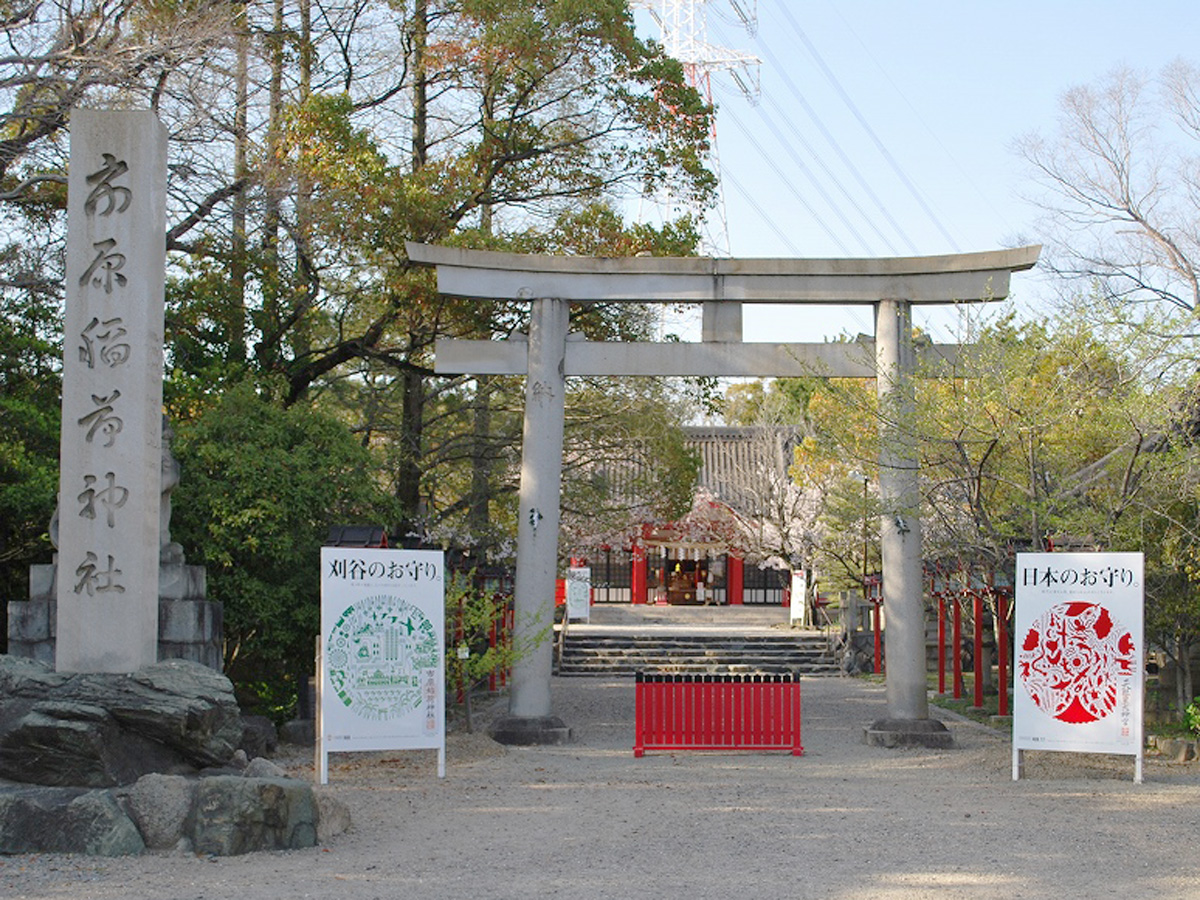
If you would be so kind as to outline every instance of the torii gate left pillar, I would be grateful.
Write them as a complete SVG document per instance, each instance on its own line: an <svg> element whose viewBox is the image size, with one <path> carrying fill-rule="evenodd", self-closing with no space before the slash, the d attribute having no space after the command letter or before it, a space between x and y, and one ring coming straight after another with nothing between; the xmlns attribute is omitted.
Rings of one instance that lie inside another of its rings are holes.
<svg viewBox="0 0 1200 900"><path fill-rule="evenodd" d="M868 726L864 739L875 745L947 746L952 739L941 723L929 718L926 685L917 458L914 435L903 424L911 405L917 353L911 334L911 306L915 303L979 302L1007 297L1010 273L1033 267L1041 248L922 258L835 260L759 260L676 258L610 259L532 256L442 248L409 243L410 261L437 266L440 293L485 299L533 300L528 341L438 341L435 369L440 373L527 374L515 593L515 660L508 715L492 727L493 738L510 744L559 743L569 739L569 728L552 714L550 693L552 645L548 638L554 603L566 375L876 377L882 410L880 468L883 593L888 624L887 716ZM696 302L704 305L703 342L663 344L566 341L570 301ZM792 344L742 344L741 307L742 302L872 304L876 315L874 351L860 343ZM924 350L932 363L952 369L960 348L934 345Z"/></svg>
<svg viewBox="0 0 1200 900"><path fill-rule="evenodd" d="M560 492L565 411L565 352L569 318L569 301L541 297L532 302L529 336L521 466L518 499L518 550L514 584L513 646L516 650L511 681L509 714L494 725L491 733L499 742L513 744L541 744L566 742L570 735L569 727L551 713L550 680L542 674L552 671L553 642L545 638L553 624L553 598L548 606L537 598L554 597L560 517Z"/></svg>

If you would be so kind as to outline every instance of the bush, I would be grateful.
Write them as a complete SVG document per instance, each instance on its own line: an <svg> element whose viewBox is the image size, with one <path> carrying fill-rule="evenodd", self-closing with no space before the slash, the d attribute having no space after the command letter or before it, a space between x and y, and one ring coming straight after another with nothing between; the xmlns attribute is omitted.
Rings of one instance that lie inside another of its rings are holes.
<svg viewBox="0 0 1200 900"><path fill-rule="evenodd" d="M224 603L226 672L239 688L239 697L269 716L280 717L314 670L314 643L319 630L319 550L332 524L391 521L392 501L374 482L371 454L337 421L305 407L282 409L261 399L250 387L242 386L230 391L196 420L178 427L175 449L183 470L180 484L173 497L173 534L194 561L206 565L210 598Z"/></svg>

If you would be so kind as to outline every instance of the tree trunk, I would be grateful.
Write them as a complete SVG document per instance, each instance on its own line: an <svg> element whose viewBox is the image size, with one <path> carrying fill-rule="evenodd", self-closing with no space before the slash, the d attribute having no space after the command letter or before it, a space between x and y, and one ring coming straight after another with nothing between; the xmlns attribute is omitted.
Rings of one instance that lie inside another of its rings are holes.
<svg viewBox="0 0 1200 900"><path fill-rule="evenodd" d="M1174 653L1176 666L1175 679L1175 685L1177 720L1182 721L1185 709L1190 701L1191 679L1188 647L1182 636L1178 633L1175 638L1175 644Z"/></svg>
<svg viewBox="0 0 1200 900"><path fill-rule="evenodd" d="M420 494L423 415L425 397L423 375L412 369L405 369L402 375L403 406L399 440L401 454L397 468L396 498L400 503L402 519L400 533L402 539L424 538L424 526Z"/></svg>
<svg viewBox="0 0 1200 900"><path fill-rule="evenodd" d="M234 135L234 177L239 186L232 201L230 282L233 295L233 307L227 322L231 362L244 362L246 358L245 324L246 320L246 248L247 202L246 198L247 150L249 24L245 0L233 0L233 24L236 36Z"/></svg>
<svg viewBox="0 0 1200 900"><path fill-rule="evenodd" d="M1191 659L1191 643L1180 637L1178 644L1178 668L1177 681L1178 689L1181 693L1179 709L1182 717L1183 712L1195 697Z"/></svg>
<svg viewBox="0 0 1200 900"><path fill-rule="evenodd" d="M263 245L263 276L261 280L265 326L275 338L267 348L270 363L279 362L280 327L283 317L279 308L279 299L283 295L279 257L279 237L281 225L281 178L279 170L278 152L281 136L284 51L284 17L283 0L274 0L272 26L272 31L268 44L270 48L270 71L268 105L267 146L268 159L266 167Z"/></svg>
<svg viewBox="0 0 1200 900"><path fill-rule="evenodd" d="M412 20L411 66L413 78L413 112L411 157L413 172L419 171L425 165L427 158L427 87L426 48L428 36L428 17L427 0L416 0Z"/></svg>
<svg viewBox="0 0 1200 900"><path fill-rule="evenodd" d="M311 204L313 187L311 180L303 170L297 173L295 205L296 225L296 252L294 276L298 285L304 285L304 290L298 302L303 303L306 310L314 301L318 286L311 267L310 242L312 223ZM311 96L311 80L315 54L312 42L311 23L311 0L299 0L299 103L304 104ZM310 319L302 314L295 319L293 348L296 357L306 356L311 348Z"/></svg>

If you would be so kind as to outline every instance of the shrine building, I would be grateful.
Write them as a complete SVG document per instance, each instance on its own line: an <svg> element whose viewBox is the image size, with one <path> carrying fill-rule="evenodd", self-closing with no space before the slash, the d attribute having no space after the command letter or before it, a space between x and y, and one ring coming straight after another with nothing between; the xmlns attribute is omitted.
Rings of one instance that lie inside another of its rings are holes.
<svg viewBox="0 0 1200 900"><path fill-rule="evenodd" d="M590 546L573 546L570 555L576 564L590 567L593 602L693 606L785 605L788 601L788 572L782 558L766 556L751 536L770 525L763 522L764 490L761 473L770 472L784 477L800 434L792 427L729 427L695 426L684 428L686 448L698 456L700 464L692 507L685 515L671 522L641 522L620 538Z"/></svg>

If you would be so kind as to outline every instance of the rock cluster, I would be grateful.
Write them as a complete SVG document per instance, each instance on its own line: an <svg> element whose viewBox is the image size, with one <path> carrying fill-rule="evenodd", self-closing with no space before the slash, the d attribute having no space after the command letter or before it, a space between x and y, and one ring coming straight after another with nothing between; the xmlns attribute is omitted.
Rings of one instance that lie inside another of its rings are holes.
<svg viewBox="0 0 1200 900"><path fill-rule="evenodd" d="M332 797L315 794L310 784L293 779L267 759L247 760L242 750L243 722L228 678L202 665L176 660L148 666L131 675L61 674L36 661L0 655L0 777L10 782L0 785L0 853L69 852L109 856L135 854L146 850L186 850L215 855L308 847L348 827L348 812ZM264 747L270 743L261 732L250 744Z"/></svg>
<svg viewBox="0 0 1200 900"><path fill-rule="evenodd" d="M227 763L242 738L243 725L230 681L221 674L197 663L174 660L147 666L130 675L62 673L31 660L0 655L0 777L43 785L103 787L129 783L150 772L184 773Z"/></svg>
<svg viewBox="0 0 1200 900"><path fill-rule="evenodd" d="M345 806L328 794L316 794L308 783L285 777L249 777L235 774L196 778L173 775L150 774L123 788L98 789L11 785L0 787L0 854L59 852L107 856L135 855L147 850L187 852L224 856L263 850L299 849L313 846L343 831L350 822Z"/></svg>
<svg viewBox="0 0 1200 900"><path fill-rule="evenodd" d="M1175 762L1188 762L1196 759L1198 755L1196 741L1183 738L1177 738L1158 736L1153 739L1156 748L1162 756Z"/></svg>

